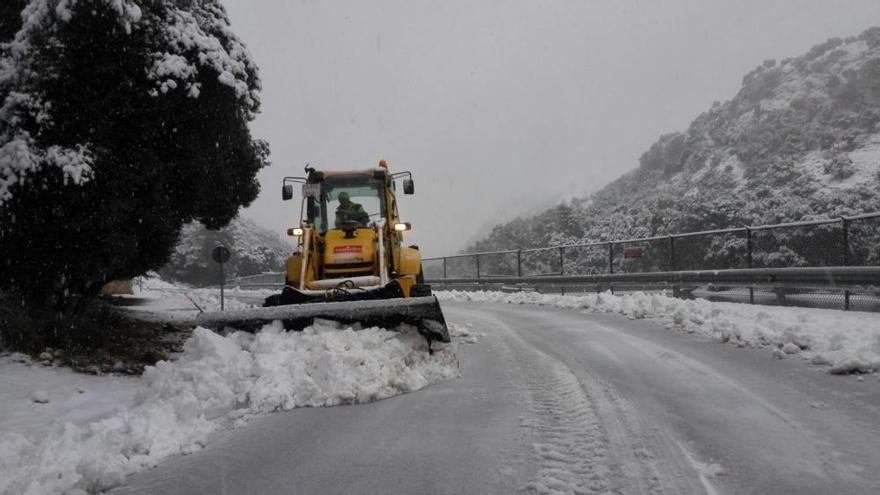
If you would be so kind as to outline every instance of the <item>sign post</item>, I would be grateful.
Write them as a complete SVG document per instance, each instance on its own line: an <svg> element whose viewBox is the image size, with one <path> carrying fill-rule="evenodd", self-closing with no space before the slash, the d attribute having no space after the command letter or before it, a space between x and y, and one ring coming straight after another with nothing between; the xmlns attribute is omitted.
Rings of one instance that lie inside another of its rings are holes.
<svg viewBox="0 0 880 495"><path fill-rule="evenodd" d="M221 311L224 311L224 291L225 281L223 264L229 260L231 253L224 245L217 245L212 251L212 259L220 265L220 284L221 306Z"/></svg>

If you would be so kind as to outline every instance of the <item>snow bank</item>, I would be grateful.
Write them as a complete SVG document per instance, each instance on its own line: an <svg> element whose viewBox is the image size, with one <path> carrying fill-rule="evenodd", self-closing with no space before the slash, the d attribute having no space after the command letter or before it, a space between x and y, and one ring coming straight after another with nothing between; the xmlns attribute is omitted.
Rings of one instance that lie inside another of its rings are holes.
<svg viewBox="0 0 880 495"><path fill-rule="evenodd" d="M113 413L118 405L128 405L133 403L135 391L140 383L138 378L129 376L98 376L74 372L70 368L51 365L54 355L45 360L45 351L41 356L42 362L32 360L28 355L14 353L0 356L0 434L14 432L32 439L40 438L53 422L82 424L94 421Z"/></svg>
<svg viewBox="0 0 880 495"><path fill-rule="evenodd" d="M458 376L458 361L450 348L435 343L435 354L428 355L426 344L414 328L402 327L400 333L377 328L358 331L333 327L330 323L321 323L302 332L286 332L278 325L268 325L256 334L238 332L225 336L197 327L177 362L160 362L145 372L142 386L130 407L122 407L109 417L82 425L70 423L56 426L40 438L29 438L19 433L0 432L0 494L32 494L61 493L72 488L96 492L124 483L126 475L154 465L167 456L199 450L213 430L242 424L250 415L305 406L328 406L346 403L364 403L420 389L431 383Z"/></svg>
<svg viewBox="0 0 880 495"><path fill-rule="evenodd" d="M679 299L660 294L633 293L619 296L608 293L576 295L541 294L534 292L505 293L501 292L485 292L437 291L436 296L442 300L541 305L603 313L617 313L633 319L651 318L660 320L668 328L704 335L740 346L751 346L776 350L775 356L798 355L814 364L827 365L831 373L867 373L880 371L880 314L806 308L776 307L742 304Z"/></svg>

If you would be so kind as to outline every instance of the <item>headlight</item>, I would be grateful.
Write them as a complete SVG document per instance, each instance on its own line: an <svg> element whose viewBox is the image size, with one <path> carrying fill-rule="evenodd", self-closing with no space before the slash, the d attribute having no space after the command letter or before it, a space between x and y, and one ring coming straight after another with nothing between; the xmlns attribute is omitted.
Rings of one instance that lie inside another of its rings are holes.
<svg viewBox="0 0 880 495"><path fill-rule="evenodd" d="M300 228L289 228L286 233L290 236L294 236L299 237L303 235L304 233L304 229Z"/></svg>
<svg viewBox="0 0 880 495"><path fill-rule="evenodd" d="M394 228L397 232L407 231L411 229L411 224L409 223L395 223Z"/></svg>

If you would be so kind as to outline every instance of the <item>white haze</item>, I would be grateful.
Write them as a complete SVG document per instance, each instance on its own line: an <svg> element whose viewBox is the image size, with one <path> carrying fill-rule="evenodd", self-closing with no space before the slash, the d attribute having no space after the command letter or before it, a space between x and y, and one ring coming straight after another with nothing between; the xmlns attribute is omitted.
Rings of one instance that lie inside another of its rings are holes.
<svg viewBox="0 0 880 495"><path fill-rule="evenodd" d="M369 168L385 157L394 171L413 170L417 195L402 199L403 216L415 226L408 240L420 245L425 255L443 255L459 250L493 224L596 189L637 165L637 158L663 133L686 128L690 121L717 100L730 99L738 89L743 75L766 59L796 56L829 37L854 35L880 21L880 0L721 0L421 1L353 1L225 0L234 29L245 40L260 66L264 89L262 114L253 125L254 135L270 141L273 165L261 172L262 194L243 214L281 233L298 216L295 203L281 203L280 184L284 175L300 175L306 162L327 169Z"/></svg>

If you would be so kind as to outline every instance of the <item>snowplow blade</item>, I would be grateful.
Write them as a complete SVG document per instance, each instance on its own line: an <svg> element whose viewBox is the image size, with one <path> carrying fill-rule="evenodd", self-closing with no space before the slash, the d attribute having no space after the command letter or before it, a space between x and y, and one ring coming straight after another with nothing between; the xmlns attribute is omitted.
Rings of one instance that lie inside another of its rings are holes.
<svg viewBox="0 0 880 495"><path fill-rule="evenodd" d="M200 326L217 329L229 327L250 331L255 331L265 324L277 320L284 322L285 328L300 329L311 324L315 318L339 321L345 323L360 323L363 327L376 326L392 329L403 322L416 326L421 334L429 341L450 342L449 332L438 301L435 296L405 298L336 302L326 302L294 304L218 312L206 312L197 316L195 323Z"/></svg>

